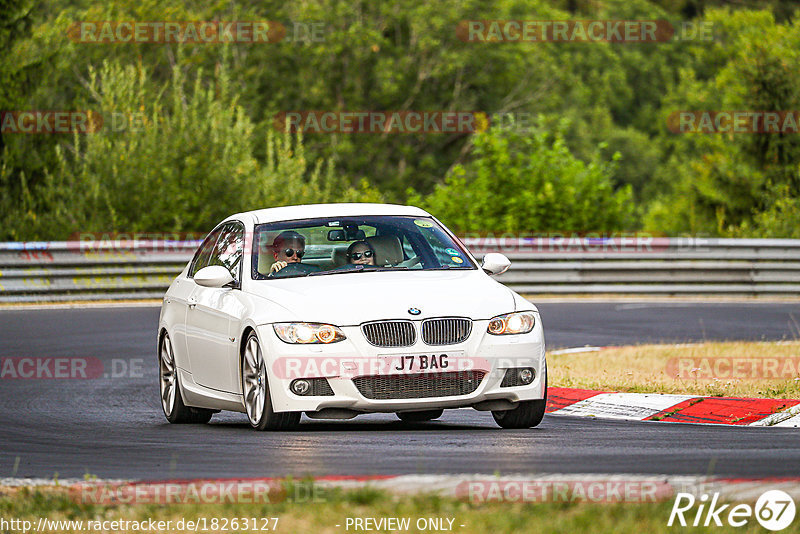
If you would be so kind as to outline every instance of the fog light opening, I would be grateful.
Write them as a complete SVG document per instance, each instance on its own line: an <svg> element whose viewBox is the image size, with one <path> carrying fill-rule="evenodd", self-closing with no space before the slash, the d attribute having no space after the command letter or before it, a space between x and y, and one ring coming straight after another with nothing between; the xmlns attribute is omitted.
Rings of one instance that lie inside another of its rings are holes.
<svg viewBox="0 0 800 534"><path fill-rule="evenodd" d="M523 368L518 371L518 378L522 385L527 385L532 383L535 377L535 371L531 368Z"/></svg>
<svg viewBox="0 0 800 534"><path fill-rule="evenodd" d="M297 379L292 382L290 386L290 390L294 393L298 395L306 395L310 389L310 385L309 381L302 379Z"/></svg>

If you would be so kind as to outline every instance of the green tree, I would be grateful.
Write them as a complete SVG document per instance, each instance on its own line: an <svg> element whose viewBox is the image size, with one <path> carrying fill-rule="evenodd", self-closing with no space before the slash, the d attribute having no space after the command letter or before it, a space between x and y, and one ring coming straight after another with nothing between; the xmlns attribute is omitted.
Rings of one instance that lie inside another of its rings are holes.
<svg viewBox="0 0 800 534"><path fill-rule="evenodd" d="M721 133L666 134L663 141L668 157L656 173L656 181L661 183L664 195L652 201L645 219L645 227L652 230L665 230L670 233L703 233L715 235L742 235L745 230L757 232L761 212L773 210L772 205L784 195L800 196L800 177L797 164L800 159L800 144L797 134ZM800 27L798 23L778 24L769 11L735 11L725 10L708 10L704 21L713 26L716 40L708 46L695 46L695 67L683 69L681 83L665 97L662 112L662 124L666 124L668 115L680 110L780 111L800 109Z"/></svg>
<svg viewBox="0 0 800 534"><path fill-rule="evenodd" d="M412 192L410 201L429 210L458 232L529 232L564 231L577 232L622 230L631 227L633 212L632 195L629 185L615 191L613 187L614 161L597 159L587 164L572 155L561 136L544 132L522 133L512 130L492 128L475 136L473 157L468 163L457 165L442 183L427 198Z"/></svg>
<svg viewBox="0 0 800 534"><path fill-rule="evenodd" d="M254 156L254 126L239 103L223 61L208 80L201 71L190 85L179 67L174 67L172 79L160 86L150 82L145 68L113 62L89 72L88 90L95 109L103 119L103 127L95 133L75 134L72 144L57 147L58 166L47 174L42 188L30 189L24 183L20 206L9 206L6 233L11 229L28 237L65 237L76 231L195 231L205 229L234 212L277 205L381 198L368 184L355 189L332 172L332 161L308 161L301 138L287 134L271 135L267 140L268 158L264 163Z"/></svg>

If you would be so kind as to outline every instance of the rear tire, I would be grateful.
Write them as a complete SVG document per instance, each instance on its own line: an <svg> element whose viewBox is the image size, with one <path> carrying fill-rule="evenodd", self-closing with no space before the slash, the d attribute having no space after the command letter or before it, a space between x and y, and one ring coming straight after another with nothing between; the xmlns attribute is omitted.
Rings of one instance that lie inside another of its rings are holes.
<svg viewBox="0 0 800 534"><path fill-rule="evenodd" d="M503 411L493 411L492 414L494 419L499 426L506 429L522 429L536 427L541 423L545 414L547 401L547 371L545 366L545 393L543 399L519 402L517 407L511 410Z"/></svg>
<svg viewBox="0 0 800 534"><path fill-rule="evenodd" d="M299 424L301 412L283 412L277 413L273 411L269 391L265 361L255 332L251 332L246 341L242 356L242 375L243 398L249 422L255 430L288 430Z"/></svg>
<svg viewBox="0 0 800 534"><path fill-rule="evenodd" d="M203 424L208 423L214 412L210 410L185 406L183 402L180 385L180 379L174 357L174 353L169 336L166 332L161 339L159 350L159 362L161 403L163 412L167 420L173 424Z"/></svg>
<svg viewBox="0 0 800 534"><path fill-rule="evenodd" d="M432 410L409 412L399 412L396 414L398 418L405 422L422 422L436 419L442 416L443 410Z"/></svg>

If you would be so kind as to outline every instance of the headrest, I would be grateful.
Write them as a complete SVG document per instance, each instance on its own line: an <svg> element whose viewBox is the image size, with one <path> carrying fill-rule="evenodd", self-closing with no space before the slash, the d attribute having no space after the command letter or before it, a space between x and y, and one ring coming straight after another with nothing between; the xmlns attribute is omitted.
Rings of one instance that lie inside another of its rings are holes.
<svg viewBox="0 0 800 534"><path fill-rule="evenodd" d="M365 241L371 246L375 253L375 265L380 266L395 265L399 263L404 259L401 245L399 240L396 236L390 235L385 236L376 236L367 238Z"/></svg>
<svg viewBox="0 0 800 534"><path fill-rule="evenodd" d="M275 260L273 255L272 242L266 239L267 234L261 232L257 251L258 253L258 261L257 270L260 275L267 275L270 273L270 269Z"/></svg>
<svg viewBox="0 0 800 534"><path fill-rule="evenodd" d="M333 251L332 259L335 267L340 267L348 263L347 256L347 247L336 247Z"/></svg>

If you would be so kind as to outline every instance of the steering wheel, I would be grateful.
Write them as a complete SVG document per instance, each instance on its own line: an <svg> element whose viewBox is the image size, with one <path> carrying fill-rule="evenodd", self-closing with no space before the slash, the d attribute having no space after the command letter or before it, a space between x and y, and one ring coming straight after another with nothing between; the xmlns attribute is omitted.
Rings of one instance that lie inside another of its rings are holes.
<svg viewBox="0 0 800 534"><path fill-rule="evenodd" d="M270 273L268 276L272 278L276 278L298 276L306 275L312 272L316 272L320 270L320 268L316 266L299 263L288 263L285 267L275 272Z"/></svg>
<svg viewBox="0 0 800 534"><path fill-rule="evenodd" d="M422 257L418 256L413 256L415 257L409 258L410 259L404 261L397 264L396 267L407 267L409 268L420 263Z"/></svg>
<svg viewBox="0 0 800 534"><path fill-rule="evenodd" d="M342 271L357 270L363 267L355 264L349 264L349 263L337 267L331 270L338 271Z"/></svg>

